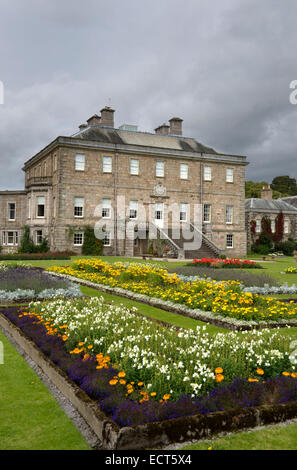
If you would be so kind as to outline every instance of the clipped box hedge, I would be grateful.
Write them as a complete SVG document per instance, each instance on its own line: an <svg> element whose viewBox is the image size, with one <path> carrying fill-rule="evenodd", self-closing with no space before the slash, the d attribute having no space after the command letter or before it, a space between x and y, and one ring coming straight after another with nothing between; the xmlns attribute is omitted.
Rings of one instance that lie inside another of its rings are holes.
<svg viewBox="0 0 297 470"><path fill-rule="evenodd" d="M15 261L34 260L70 260L73 253L68 251L64 251L66 252L58 252L36 253L11 253L5 254L1 253L0 256L0 261L15 260Z"/></svg>

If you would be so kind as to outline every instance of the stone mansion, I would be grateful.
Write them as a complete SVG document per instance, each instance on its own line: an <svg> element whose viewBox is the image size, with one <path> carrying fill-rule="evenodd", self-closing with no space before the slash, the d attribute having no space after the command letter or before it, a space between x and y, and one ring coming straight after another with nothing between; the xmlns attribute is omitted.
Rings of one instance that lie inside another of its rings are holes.
<svg viewBox="0 0 297 470"><path fill-rule="evenodd" d="M79 126L79 131L70 137L59 136L24 164L25 190L0 191L1 218L0 225L3 251L16 251L25 225L29 226L35 243L39 244L44 237L48 238L51 251L71 250L79 254L83 243L85 226L94 226L99 221L114 222L112 233L107 226L103 239L104 255L138 256L148 253L150 241L149 236L149 226L153 225L169 247L177 256L190 258L217 255L224 252L228 256L242 256L246 254L245 203L245 168L247 164L246 156L223 154L203 145L194 139L182 136L182 119L175 117L155 129L155 133L137 131L137 126L125 125L115 128L114 121L114 109L106 107ZM180 226L187 224L193 232L200 232L202 242L199 249L185 252L183 238L175 239L173 219L169 217L168 209L173 203L177 208L178 216L174 223ZM118 238L116 227L119 223L124 227L133 220L134 230L137 234L137 223L141 225L142 237ZM193 205L201 206L201 223L198 227L193 218ZM120 212L120 223L116 219L118 199L123 197L125 202ZM145 223L140 214L140 206L146 210ZM168 221L168 228L165 232L164 220Z"/></svg>

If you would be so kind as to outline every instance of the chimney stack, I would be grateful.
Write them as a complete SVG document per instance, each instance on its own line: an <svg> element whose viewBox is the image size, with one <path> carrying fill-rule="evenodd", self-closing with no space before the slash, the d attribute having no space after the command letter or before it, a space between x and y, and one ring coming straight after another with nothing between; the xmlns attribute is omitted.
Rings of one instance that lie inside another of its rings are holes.
<svg viewBox="0 0 297 470"><path fill-rule="evenodd" d="M272 189L271 189L269 184L265 186L264 185L261 191L261 199L265 199L269 201L272 201L273 197L272 198L273 193Z"/></svg>
<svg viewBox="0 0 297 470"><path fill-rule="evenodd" d="M182 124L183 120L182 119L177 117L174 117L169 120L170 126L170 134L173 135L177 135L181 136L182 134Z"/></svg>
<svg viewBox="0 0 297 470"><path fill-rule="evenodd" d="M87 120L88 126L96 126L101 125L101 120L100 116L99 116L96 114L94 115Z"/></svg>
<svg viewBox="0 0 297 470"><path fill-rule="evenodd" d="M107 106L105 106L101 111L101 123L99 123L103 126L106 126L114 128L114 113L115 111L111 108Z"/></svg>
<svg viewBox="0 0 297 470"><path fill-rule="evenodd" d="M156 134L164 135L168 135L169 133L169 125L166 125L164 122L163 124L156 128L155 131Z"/></svg>

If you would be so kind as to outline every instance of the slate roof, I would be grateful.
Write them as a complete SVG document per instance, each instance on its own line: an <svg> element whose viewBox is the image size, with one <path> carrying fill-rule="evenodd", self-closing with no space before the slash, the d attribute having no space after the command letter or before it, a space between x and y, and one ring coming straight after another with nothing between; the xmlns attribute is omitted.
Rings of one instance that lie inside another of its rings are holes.
<svg viewBox="0 0 297 470"><path fill-rule="evenodd" d="M290 204L296 208L297 208L297 195L295 196L291 196L280 198L279 200L286 202Z"/></svg>
<svg viewBox="0 0 297 470"><path fill-rule="evenodd" d="M80 139L88 141L92 141L115 144L121 144L160 148L190 152L205 153L219 155L214 149L206 146L195 140L196 139L180 136L154 134L146 132L130 131L100 126L91 126L71 136L76 139Z"/></svg>
<svg viewBox="0 0 297 470"><path fill-rule="evenodd" d="M297 213L297 208L281 199L276 199L272 201L269 201L265 199L259 198L249 198L251 199L246 199L245 204L245 208L246 212L253 211L280 212L280 211L284 212Z"/></svg>

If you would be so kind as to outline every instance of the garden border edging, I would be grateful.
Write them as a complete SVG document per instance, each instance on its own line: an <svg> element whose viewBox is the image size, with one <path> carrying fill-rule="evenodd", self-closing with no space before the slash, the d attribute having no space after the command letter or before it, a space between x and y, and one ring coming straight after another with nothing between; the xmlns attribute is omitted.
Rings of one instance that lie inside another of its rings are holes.
<svg viewBox="0 0 297 470"><path fill-rule="evenodd" d="M259 426L283 422L297 417L297 402L291 402L273 405L266 405L229 411L223 411L200 415L196 415L172 419L160 422L154 422L142 425L121 428L101 412L97 404L91 399L62 371L40 351L36 345L16 326L0 312L0 327L10 334L14 340L34 361L50 379L55 385L70 401L83 417L102 443L102 448L108 450L126 450L149 449L167 446L171 444L186 442L190 440L197 440L210 437L217 434L249 429Z"/></svg>
<svg viewBox="0 0 297 470"><path fill-rule="evenodd" d="M68 279L83 286L93 288L96 290L120 297L122 297L139 302L170 312L195 319L212 325L233 331L247 331L255 329L274 328L297 327L297 319L295 320L282 319L279 321L258 321L260 322L239 320L235 318L227 318L209 311L203 311L199 309L191 309L186 307L181 304L176 304L169 301L162 301L162 299L147 296L117 287L112 287L82 279L69 275L48 271L51 275Z"/></svg>

